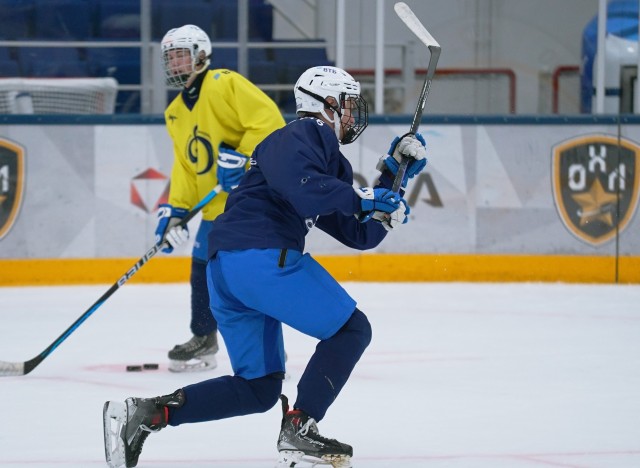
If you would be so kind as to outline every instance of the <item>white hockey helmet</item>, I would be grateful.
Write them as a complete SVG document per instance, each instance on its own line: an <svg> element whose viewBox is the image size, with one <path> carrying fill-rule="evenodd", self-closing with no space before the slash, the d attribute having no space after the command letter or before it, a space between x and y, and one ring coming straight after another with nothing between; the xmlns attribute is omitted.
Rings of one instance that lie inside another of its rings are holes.
<svg viewBox="0 0 640 468"><path fill-rule="evenodd" d="M360 94L360 84L348 73L340 68L329 66L317 66L308 69L300 76L295 85L294 92L296 103L296 111L298 115L306 113L321 113L325 119L334 123L334 129L337 137L342 144L352 143L366 128L368 121L367 103ZM355 122L351 123L341 122L342 115L347 105ZM325 109L331 109L335 112L333 119L328 116ZM328 96L334 98L338 105L331 105L327 100ZM341 126L344 131L342 139L340 139L340 130Z"/></svg>
<svg viewBox="0 0 640 468"><path fill-rule="evenodd" d="M178 28L171 29L166 33L161 42L161 47L166 80L168 85L175 88L183 88L187 82L192 73L200 73L208 69L210 62L212 49L210 40L208 36L202 29L197 26L188 24ZM190 57L190 73L183 73L182 67L174 66L169 58L169 52L178 49L188 50Z"/></svg>

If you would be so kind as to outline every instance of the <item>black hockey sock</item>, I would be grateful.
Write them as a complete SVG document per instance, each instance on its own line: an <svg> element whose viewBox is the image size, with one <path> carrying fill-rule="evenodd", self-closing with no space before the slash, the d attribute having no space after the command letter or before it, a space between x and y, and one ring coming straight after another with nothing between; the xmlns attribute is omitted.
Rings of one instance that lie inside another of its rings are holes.
<svg viewBox="0 0 640 468"><path fill-rule="evenodd" d="M194 258L192 261L190 281L191 287L191 310L192 314L191 323L191 331L198 336L205 336L217 330L217 323L210 309L209 298L206 274L206 263Z"/></svg>
<svg viewBox="0 0 640 468"><path fill-rule="evenodd" d="M307 366L298 386L298 395L294 408L303 410L317 421L322 419L348 379L353 369L371 340L371 327L367 318L357 307L351 317L339 331L329 339L323 340L317 345L316 350Z"/></svg>
<svg viewBox="0 0 640 468"><path fill-rule="evenodd" d="M282 389L282 374L273 374L257 379L247 380L239 377L223 376L184 387L185 403L181 408L169 408L169 425L176 426L183 424L216 420L250 414L265 412L274 406L277 402Z"/></svg>

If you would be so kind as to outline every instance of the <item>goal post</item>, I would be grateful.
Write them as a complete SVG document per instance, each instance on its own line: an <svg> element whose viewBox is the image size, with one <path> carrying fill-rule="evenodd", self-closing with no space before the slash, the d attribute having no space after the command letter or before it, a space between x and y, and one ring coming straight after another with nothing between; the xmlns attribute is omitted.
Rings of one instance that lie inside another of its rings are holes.
<svg viewBox="0 0 640 468"><path fill-rule="evenodd" d="M116 99L118 90L118 81L113 78L2 78L0 82L0 114L113 114L115 110Z"/></svg>

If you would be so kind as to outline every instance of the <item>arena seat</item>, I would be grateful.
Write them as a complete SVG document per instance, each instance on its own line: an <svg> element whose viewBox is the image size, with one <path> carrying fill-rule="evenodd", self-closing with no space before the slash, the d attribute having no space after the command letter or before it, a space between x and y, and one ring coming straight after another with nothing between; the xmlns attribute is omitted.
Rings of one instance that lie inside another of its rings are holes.
<svg viewBox="0 0 640 468"><path fill-rule="evenodd" d="M114 77L121 84L140 84L140 65L141 61L139 49L134 48L110 47L103 48L91 48L87 50L87 59L92 76L99 77Z"/></svg>
<svg viewBox="0 0 640 468"><path fill-rule="evenodd" d="M17 77L21 76L21 72L20 67L17 61L9 59L0 59L0 77Z"/></svg>
<svg viewBox="0 0 640 468"><path fill-rule="evenodd" d="M168 30L188 24L193 24L204 30L207 34L211 36L212 27L215 9L213 5L218 2L211 3L205 0L154 0L152 5L153 9L152 14L153 21L152 30L152 34L155 39L160 40Z"/></svg>
<svg viewBox="0 0 640 468"><path fill-rule="evenodd" d="M18 60L21 70L23 76L34 77L72 77L76 76L81 77L88 76L89 73L86 62L81 59L78 48L73 47L22 47L17 49Z"/></svg>
<svg viewBox="0 0 640 468"><path fill-rule="evenodd" d="M37 39L60 40L82 40L94 37L94 15L92 2L85 0L57 0L48 2L37 2L34 12L34 31L33 38Z"/></svg>
<svg viewBox="0 0 640 468"><path fill-rule="evenodd" d="M35 62L31 63L28 72L28 77L41 77L60 78L64 77L68 78L73 77L89 77L89 72L86 62L57 60L53 61Z"/></svg>
<svg viewBox="0 0 640 468"><path fill-rule="evenodd" d="M236 0L218 0L214 2L214 11L212 35L212 40L238 40L238 6ZM249 0L249 39L256 41L271 41L273 38L273 8L271 4L264 0Z"/></svg>
<svg viewBox="0 0 640 468"><path fill-rule="evenodd" d="M18 2L15 0L0 0L0 38L8 40L17 40L29 38L32 33L35 6L33 0L26 0Z"/></svg>
<svg viewBox="0 0 640 468"><path fill-rule="evenodd" d="M96 12L97 35L101 38L106 39L125 39L138 40L140 37L140 6L139 2L127 0L98 0Z"/></svg>
<svg viewBox="0 0 640 468"><path fill-rule="evenodd" d="M256 84L268 84L277 83L278 77L278 72L275 63L271 61L258 60L249 62L249 79ZM267 92L272 98L277 94L274 92Z"/></svg>
<svg viewBox="0 0 640 468"><path fill-rule="evenodd" d="M323 41L310 41L308 42L316 44L319 46L310 48L302 47L273 48L273 55L276 66L279 71L279 82L287 84L294 84L302 73L307 69L313 66L324 65L334 65L328 58L326 51L326 43ZM290 41L278 41L273 44L281 43L285 43Z"/></svg>
<svg viewBox="0 0 640 468"><path fill-rule="evenodd" d="M216 48L212 48L211 68L226 68L237 71L238 67L237 50L236 48Z"/></svg>

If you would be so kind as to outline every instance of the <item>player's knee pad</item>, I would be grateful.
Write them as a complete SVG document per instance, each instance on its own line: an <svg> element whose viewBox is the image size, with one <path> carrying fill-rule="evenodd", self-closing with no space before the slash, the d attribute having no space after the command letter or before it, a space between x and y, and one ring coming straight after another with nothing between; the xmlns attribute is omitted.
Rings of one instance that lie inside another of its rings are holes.
<svg viewBox="0 0 640 468"><path fill-rule="evenodd" d="M251 388L256 400L256 405L255 412L265 412L272 408L278 401L282 390L282 383L283 379L282 374L278 373L279 374L272 374L256 379L252 379L247 381Z"/></svg>
<svg viewBox="0 0 640 468"><path fill-rule="evenodd" d="M372 338L372 329L369 321L365 314L357 308L356 308L352 315L339 332L349 333L351 338L357 340L363 350L368 346Z"/></svg>

